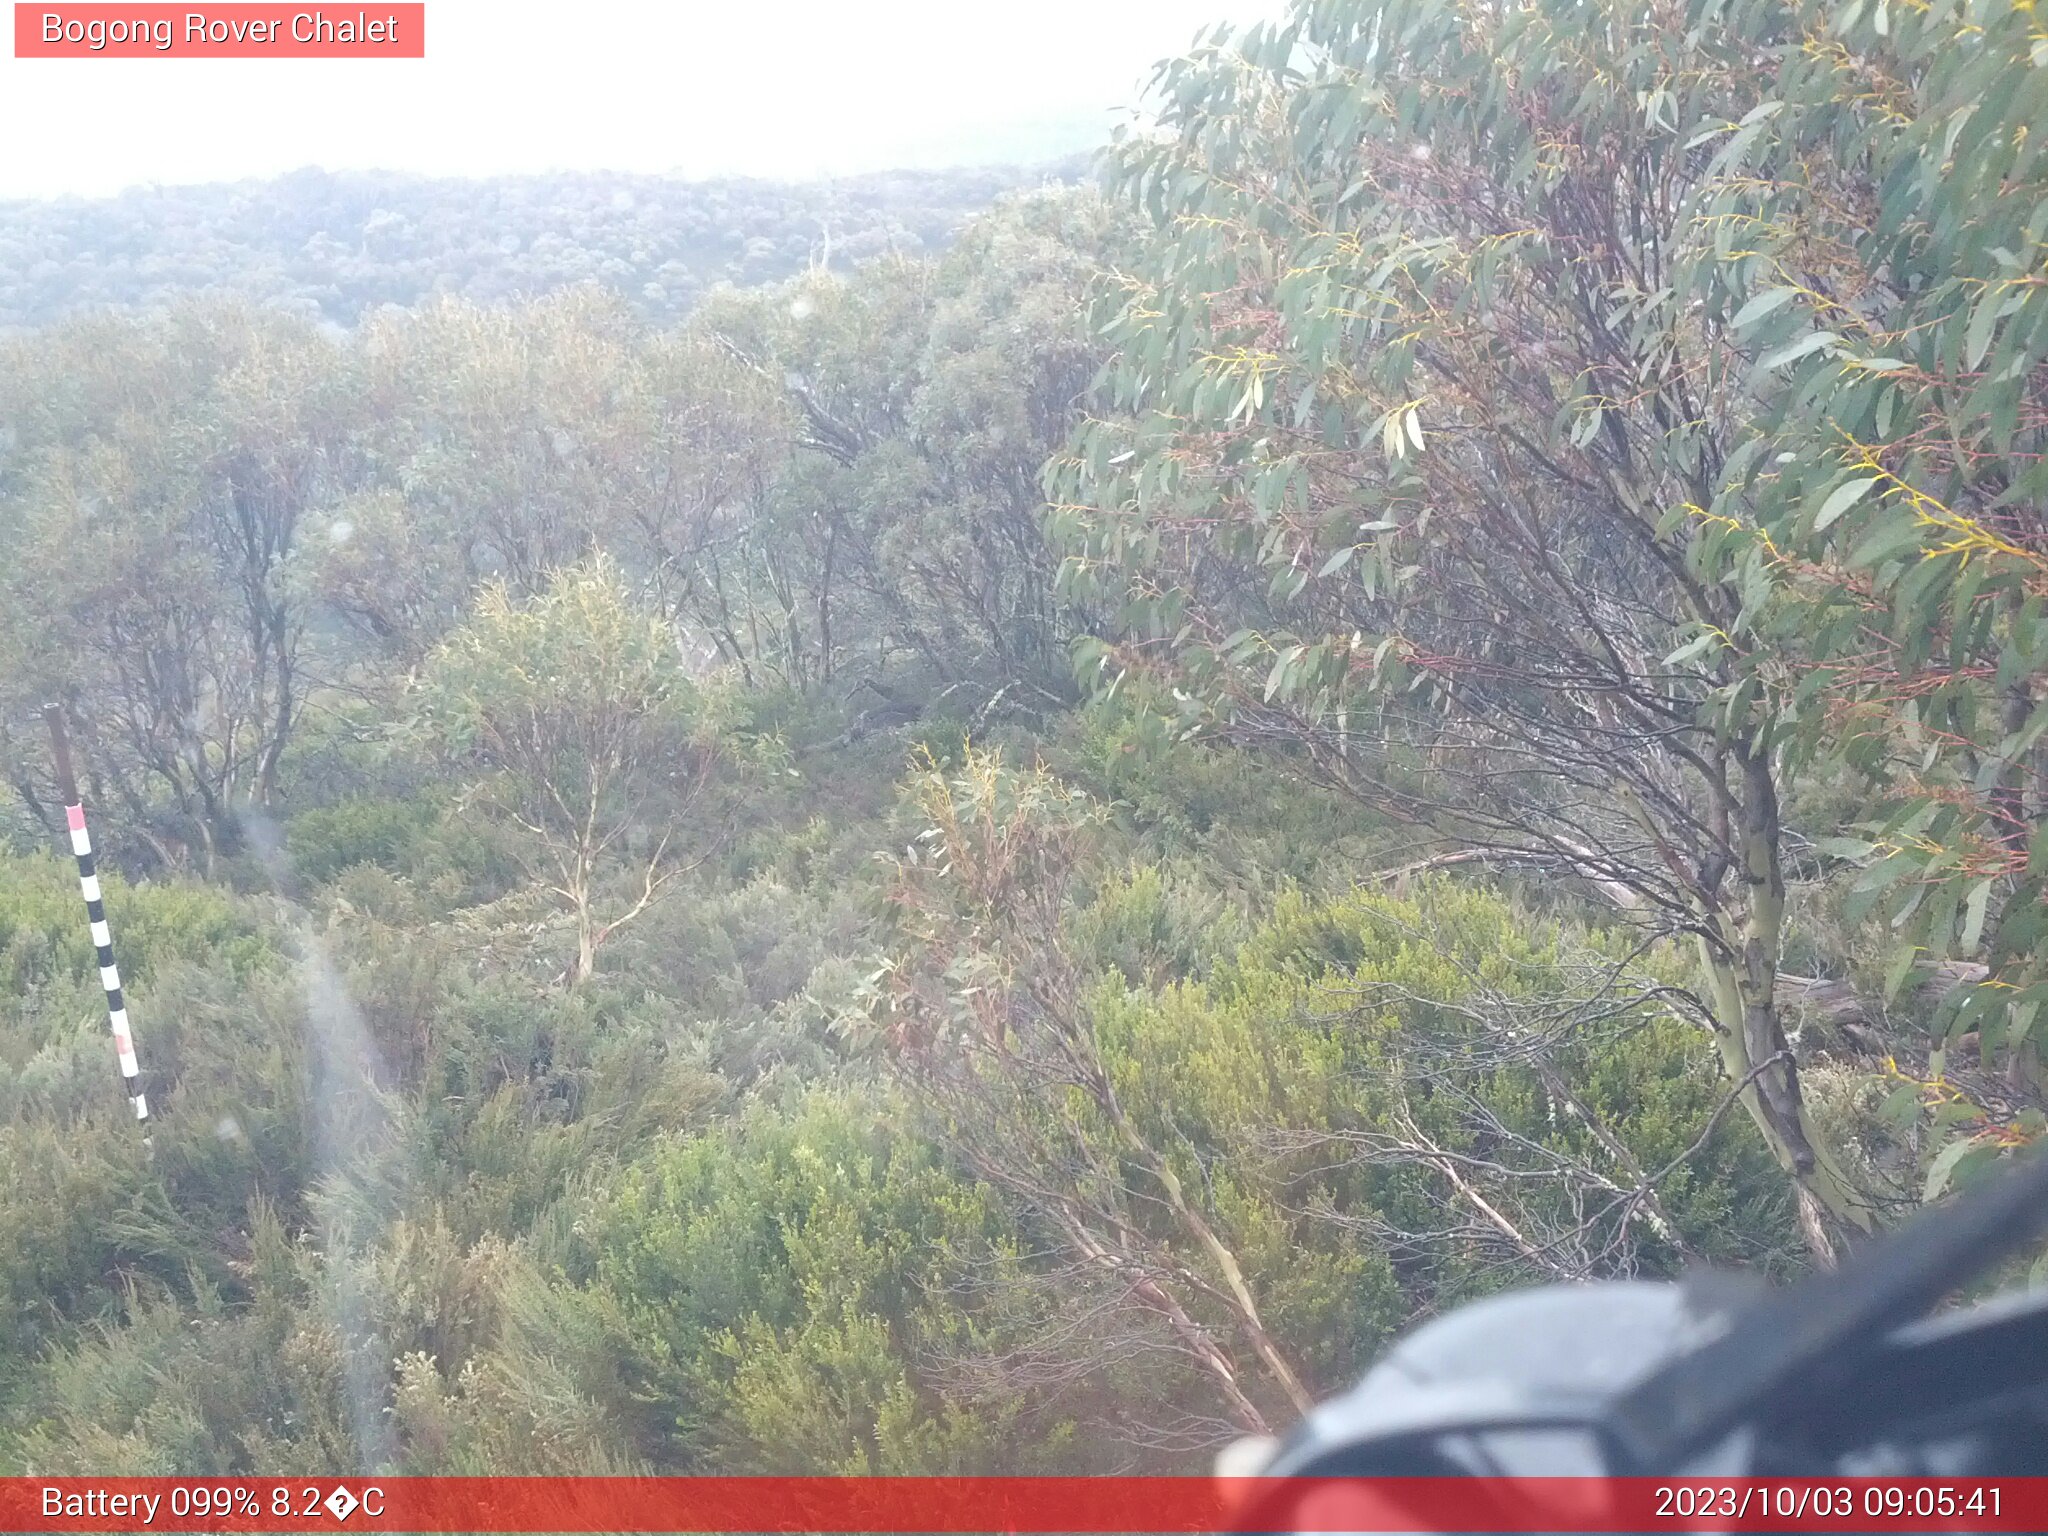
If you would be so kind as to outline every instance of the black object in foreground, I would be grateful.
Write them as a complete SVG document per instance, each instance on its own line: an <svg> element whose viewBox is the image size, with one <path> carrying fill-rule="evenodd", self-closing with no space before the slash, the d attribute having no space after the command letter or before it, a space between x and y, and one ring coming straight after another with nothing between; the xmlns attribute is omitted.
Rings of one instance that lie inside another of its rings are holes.
<svg viewBox="0 0 2048 1536"><path fill-rule="evenodd" d="M2048 1229L2048 1155L2032 1154L2006 1173L1854 1254L1844 1268L1775 1293L1729 1276L1547 1287L1485 1299L1425 1325L1391 1349L1354 1390L1319 1407L1265 1455L1234 1458L1231 1470L1287 1479L1458 1476L1481 1477L2015 1477L2048 1475L2048 1289L2035 1288L1931 1318L1945 1297ZM1288 1488L1275 1485L1239 1529L1290 1530Z"/></svg>

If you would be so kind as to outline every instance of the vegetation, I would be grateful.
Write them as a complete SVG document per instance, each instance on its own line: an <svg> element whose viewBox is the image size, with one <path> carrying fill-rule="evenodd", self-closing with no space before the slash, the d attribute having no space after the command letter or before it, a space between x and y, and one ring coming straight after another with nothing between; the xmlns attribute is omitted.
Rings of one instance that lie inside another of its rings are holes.
<svg viewBox="0 0 2048 1536"><path fill-rule="evenodd" d="M264 302L308 320L352 327L382 305L412 306L442 294L495 305L590 281L616 291L650 322L676 322L717 288L785 279L816 265L842 271L886 253L920 257L945 249L964 222L1005 193L1083 177L1085 165L1069 162L1043 166L884 173L805 184L588 173L457 180L308 168L259 184L135 188L110 199L0 202L0 334L104 307L155 310L200 291Z"/></svg>
<svg viewBox="0 0 2048 1536"><path fill-rule="evenodd" d="M1197 1467L1221 1439L1282 1426L1419 1318L1509 1285L1731 1265L1780 1276L1823 1263L2042 1133L2044 564L2048 207L2032 124L2048 80L2026 12L1762 2L1708 10L1546 0L1475 11L1430 0L1303 0L1289 25L1219 39L1164 67L1160 126L1111 147L1107 186L1006 199L937 256L903 250L662 311L588 284L501 304L443 295L341 329L221 295L43 325L0 350L0 760L11 788L0 867L0 1471L1076 1471ZM125 1119L36 710L49 697L70 716L156 1122L146 1147Z"/></svg>

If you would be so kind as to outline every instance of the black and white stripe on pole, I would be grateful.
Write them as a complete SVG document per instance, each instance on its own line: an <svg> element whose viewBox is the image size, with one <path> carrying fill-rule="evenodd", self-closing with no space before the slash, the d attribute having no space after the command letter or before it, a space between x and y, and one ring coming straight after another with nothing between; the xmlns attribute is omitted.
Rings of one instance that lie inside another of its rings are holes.
<svg viewBox="0 0 2048 1536"><path fill-rule="evenodd" d="M51 733L58 783L65 805L67 822L107 1004L118 1064L138 1122L148 1122L149 1113L132 1036L79 791L74 777L61 706L47 703L43 712Z"/></svg>

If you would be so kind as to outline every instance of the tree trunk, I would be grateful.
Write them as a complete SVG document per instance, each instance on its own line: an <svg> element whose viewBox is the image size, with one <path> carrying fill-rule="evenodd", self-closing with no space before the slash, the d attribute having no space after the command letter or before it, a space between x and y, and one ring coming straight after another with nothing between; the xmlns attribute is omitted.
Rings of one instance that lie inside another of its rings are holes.
<svg viewBox="0 0 2048 1536"><path fill-rule="evenodd" d="M598 933L587 882L579 881L570 893L577 931L577 952L568 976L568 984L572 989L587 980L594 970L595 952L598 945Z"/></svg>
<svg viewBox="0 0 2048 1536"><path fill-rule="evenodd" d="M1773 1153L1801 1191L1834 1222L1856 1233L1872 1229L1873 1214L1819 1138L1812 1133L1795 1060L1784 1032L1777 999L1777 962L1782 949L1785 899L1777 799L1767 754L1753 746L1741 751L1742 783L1735 828L1742 893L1717 915L1719 944L1701 938L1700 956L1713 1000L1717 1042L1727 1074ZM1832 1265L1836 1248L1814 1212L1806 1211L1802 1226L1817 1264Z"/></svg>

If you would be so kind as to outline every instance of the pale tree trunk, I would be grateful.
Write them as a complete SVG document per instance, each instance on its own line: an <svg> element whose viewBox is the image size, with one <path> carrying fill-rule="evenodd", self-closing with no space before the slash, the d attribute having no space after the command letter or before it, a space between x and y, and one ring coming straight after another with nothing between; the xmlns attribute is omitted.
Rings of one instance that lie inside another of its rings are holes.
<svg viewBox="0 0 2048 1536"><path fill-rule="evenodd" d="M1153 1277L1142 1274L1130 1281L1134 1294L1164 1317L1177 1339L1215 1381L1240 1427L1252 1434L1270 1434L1270 1425L1260 1410L1244 1391L1233 1363L1201 1324L1189 1315L1177 1299ZM1090 1263L1112 1273L1127 1274L1127 1266L1092 1236L1085 1221L1072 1209L1062 1209L1058 1219L1075 1251Z"/></svg>
<svg viewBox="0 0 2048 1536"><path fill-rule="evenodd" d="M572 907L577 937L577 952L567 979L570 989L579 986L593 974L599 936L592 900L592 862L586 851L579 850L575 859L574 871L564 891Z"/></svg>
<svg viewBox="0 0 2048 1536"><path fill-rule="evenodd" d="M1698 950L1712 1000L1716 1040L1726 1073L1778 1162L1794 1180L1801 1205L1801 1225L1816 1262L1832 1266L1837 1252L1825 1225L1829 1220L1851 1234L1871 1231L1874 1214L1810 1123L1794 1057L1785 1034L1778 1001L1778 961L1782 951L1785 905L1777 798L1767 755L1753 747L1741 752L1742 788L1731 833L1739 856L1740 895L1714 915L1718 944L1702 937Z"/></svg>
<svg viewBox="0 0 2048 1536"><path fill-rule="evenodd" d="M1238 1329L1260 1360L1271 1380L1285 1393L1296 1412L1306 1415L1316 1403L1264 1324L1238 1258L1193 1203L1167 1157L1151 1144L1126 1112L1094 1048L1092 1032L1085 1023L1069 1020L1065 1028L1076 1063L1085 1058L1085 1074L1089 1093L1120 1134L1128 1150L1147 1169L1164 1194L1165 1202L1186 1234L1209 1259L1224 1282L1221 1288L1205 1285L1210 1294L1225 1302L1236 1315Z"/></svg>
<svg viewBox="0 0 2048 1536"><path fill-rule="evenodd" d="M595 935L587 906L579 907L577 916L578 936L578 949L568 983L573 987L587 980L594 971L595 953Z"/></svg>
<svg viewBox="0 0 2048 1536"><path fill-rule="evenodd" d="M1142 1157L1165 1192L1168 1203L1185 1230L1208 1255L1222 1275L1241 1330L1271 1377L1286 1395L1297 1412L1305 1414L1314 1408L1314 1400L1264 1325L1241 1266L1233 1252L1188 1199L1180 1179L1163 1156L1144 1143L1127 1121L1124 1129L1133 1149Z"/></svg>

